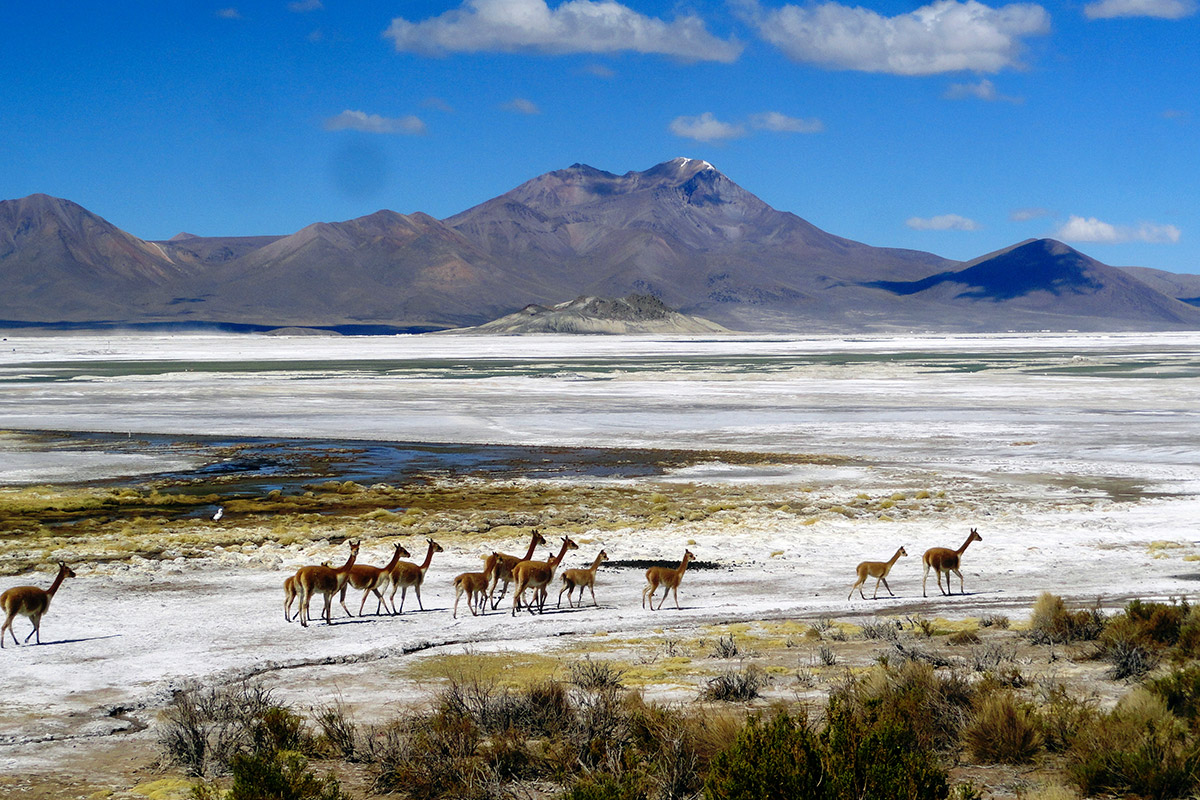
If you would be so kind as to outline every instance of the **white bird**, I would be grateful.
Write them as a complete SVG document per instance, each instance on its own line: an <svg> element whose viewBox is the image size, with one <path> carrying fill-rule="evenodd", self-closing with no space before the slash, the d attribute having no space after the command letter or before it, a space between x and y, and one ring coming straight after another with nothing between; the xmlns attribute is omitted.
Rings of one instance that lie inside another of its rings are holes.
<svg viewBox="0 0 1200 800"><path fill-rule="evenodd" d="M219 507L216 512L212 517L213 521L218 521L222 518L224 509L223 507Z"/></svg>

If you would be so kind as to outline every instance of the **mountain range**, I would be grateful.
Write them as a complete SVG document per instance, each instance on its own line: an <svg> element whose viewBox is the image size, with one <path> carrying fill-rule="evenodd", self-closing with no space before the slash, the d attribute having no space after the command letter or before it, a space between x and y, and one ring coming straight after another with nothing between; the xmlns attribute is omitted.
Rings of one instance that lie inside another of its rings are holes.
<svg viewBox="0 0 1200 800"><path fill-rule="evenodd" d="M576 297L607 298L649 294L673 309L743 331L845 332L1063 330L1155 330L1200 328L1200 276L1107 266L1053 239L1030 240L964 263L919 251L869 246L824 232L794 214L772 208L705 161L680 158L621 176L580 164L541 175L500 196L445 219L383 210L345 222L315 223L287 236L203 237L182 233L167 241L142 241L70 201L39 194L0 203L0 327L199 326L246 330L299 327L358 332L420 331L479 325L533 305L551 307Z"/></svg>

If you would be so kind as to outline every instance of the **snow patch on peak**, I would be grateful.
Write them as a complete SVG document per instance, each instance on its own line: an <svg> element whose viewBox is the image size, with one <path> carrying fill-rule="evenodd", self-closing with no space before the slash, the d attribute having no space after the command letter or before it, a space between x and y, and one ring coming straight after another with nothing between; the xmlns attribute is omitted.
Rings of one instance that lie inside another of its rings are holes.
<svg viewBox="0 0 1200 800"><path fill-rule="evenodd" d="M704 160L693 159L686 157L677 157L670 162L681 166L686 166L699 165L699 170L716 170L711 163Z"/></svg>

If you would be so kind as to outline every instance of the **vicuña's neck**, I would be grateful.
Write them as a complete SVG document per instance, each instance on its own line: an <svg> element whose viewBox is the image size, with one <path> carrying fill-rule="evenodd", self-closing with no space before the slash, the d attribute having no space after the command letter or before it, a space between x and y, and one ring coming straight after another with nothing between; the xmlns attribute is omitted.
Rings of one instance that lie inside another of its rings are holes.
<svg viewBox="0 0 1200 800"><path fill-rule="evenodd" d="M431 542L427 551L427 554L424 561L421 566L421 570L427 570L432 560L433 555L435 551L434 544Z"/></svg>
<svg viewBox="0 0 1200 800"><path fill-rule="evenodd" d="M51 585L47 590L47 594L52 597L59 588L65 579L67 574L65 570L61 569Z"/></svg>

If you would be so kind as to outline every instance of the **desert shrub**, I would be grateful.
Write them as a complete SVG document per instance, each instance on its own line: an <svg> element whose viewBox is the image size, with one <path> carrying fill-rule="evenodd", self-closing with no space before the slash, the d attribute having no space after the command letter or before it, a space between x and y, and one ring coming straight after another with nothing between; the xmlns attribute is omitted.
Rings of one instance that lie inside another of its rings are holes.
<svg viewBox="0 0 1200 800"><path fill-rule="evenodd" d="M1139 689L1126 696L1112 712L1101 716L1077 736L1068 752L1070 775L1085 795L1107 792L1136 795L1154 799L1182 797L1196 788L1200 753L1184 722L1171 714L1164 701L1150 692Z"/></svg>
<svg viewBox="0 0 1200 800"><path fill-rule="evenodd" d="M339 698L335 703L317 708L313 716L321 733L321 742L336 755L352 761L357 759L357 727L344 704Z"/></svg>
<svg viewBox="0 0 1200 800"><path fill-rule="evenodd" d="M1200 664L1193 663L1181 668L1175 668L1165 675L1147 681L1144 688L1162 699L1172 713L1187 720L1194 722L1200 719Z"/></svg>
<svg viewBox="0 0 1200 800"><path fill-rule="evenodd" d="M997 670L1002 664L1015 662L1016 647L1007 647L998 643L988 643L990 644L973 647L970 653L970 659L972 667L976 672L987 672Z"/></svg>
<svg viewBox="0 0 1200 800"><path fill-rule="evenodd" d="M299 753L289 751L263 752L236 754L231 763L232 785L223 800L349 800L333 774L321 779L309 770L306 759Z"/></svg>
<svg viewBox="0 0 1200 800"><path fill-rule="evenodd" d="M1178 660L1195 659L1200 657L1200 607L1189 607L1188 611L1181 621L1178 638L1173 649L1172 656Z"/></svg>
<svg viewBox="0 0 1200 800"><path fill-rule="evenodd" d="M953 633L948 639L948 642L953 645L977 645L982 642L977 632L973 630L964 630Z"/></svg>
<svg viewBox="0 0 1200 800"><path fill-rule="evenodd" d="M994 614L986 614L980 617L980 627L995 627L1006 630L1010 627L1010 620L1006 615Z"/></svg>
<svg viewBox="0 0 1200 800"><path fill-rule="evenodd" d="M874 621L865 621L862 625L862 633L864 638L870 640L896 641L899 636L899 625L893 620L878 620Z"/></svg>
<svg viewBox="0 0 1200 800"><path fill-rule="evenodd" d="M566 688L558 681L546 680L529 684L519 689L501 687L494 681L475 679L452 680L439 696L436 708L444 714L468 719L483 732L501 732L511 728L517 728L531 735L552 735L563 730L569 725L574 713Z"/></svg>
<svg viewBox="0 0 1200 800"><path fill-rule="evenodd" d="M981 697L976 706L975 712L963 731L963 739L969 751L980 763L1001 763L1016 764L1030 762L1041 748L1043 741L1039 717L1026 705L1019 703L1010 691L991 693Z"/></svg>
<svg viewBox="0 0 1200 800"><path fill-rule="evenodd" d="M884 701L866 702L843 690L832 693L827 710L827 724L823 734L827 796L835 800L854 800L865 797L888 798L892 800L939 800L948 796L947 774L931 749L924 745L901 704Z"/></svg>
<svg viewBox="0 0 1200 800"><path fill-rule="evenodd" d="M480 743L480 731L468 717L440 711L432 714L414 715L397 721L373 737L370 756L375 772L375 790L382 792L401 792L416 800L430 800L447 797L479 800L496 796L496 778L476 752Z"/></svg>
<svg viewBox="0 0 1200 800"><path fill-rule="evenodd" d="M724 659L730 659L739 657L742 653L732 634L718 638L709 657Z"/></svg>
<svg viewBox="0 0 1200 800"><path fill-rule="evenodd" d="M579 778L562 796L563 800L647 800L650 796L641 776L631 772L616 776L606 772L588 773Z"/></svg>
<svg viewBox="0 0 1200 800"><path fill-rule="evenodd" d="M569 681L573 686L583 689L592 689L610 687L620 687L625 672L618 669L608 661L593 661L590 657L580 661L572 663L569 668Z"/></svg>
<svg viewBox="0 0 1200 800"><path fill-rule="evenodd" d="M164 720L160 734L160 742L167 760L182 765L190 775L203 776L228 772L235 756L247 753L302 749L310 746L301 718L275 703L270 691L256 684L241 683L232 686L203 688L191 686L178 692L163 714Z"/></svg>
<svg viewBox="0 0 1200 800"><path fill-rule="evenodd" d="M1085 701L1070 695L1062 684L1056 684L1047 688L1043 694L1038 717L1041 724L1043 741L1049 751L1061 753L1069 749L1081 732L1088 730L1098 717L1094 701Z"/></svg>
<svg viewBox="0 0 1200 800"><path fill-rule="evenodd" d="M1061 597L1045 592L1036 601L1032 609L1030 639L1036 643L1065 643L1083 640L1092 640L1099 636L1105 625L1103 613L1098 609L1071 611L1067 609Z"/></svg>
<svg viewBox="0 0 1200 800"><path fill-rule="evenodd" d="M751 718L733 743L714 758L704 784L704 795L711 800L769 800L774 797L783 800L823 800L829 796L825 779L820 742L806 721L781 712L766 721L757 716Z"/></svg>
<svg viewBox="0 0 1200 800"><path fill-rule="evenodd" d="M956 741L973 693L969 683L955 672L941 677L930 663L919 661L904 661L899 666L876 668L857 681L839 688L830 697L838 697L856 707L873 709L872 714L903 718L923 747L931 750L945 747Z"/></svg>
<svg viewBox="0 0 1200 800"><path fill-rule="evenodd" d="M752 665L742 669L728 669L707 681L702 697L708 700L732 702L746 702L759 696L759 690L766 685L768 679L765 673L758 667Z"/></svg>
<svg viewBox="0 0 1200 800"><path fill-rule="evenodd" d="M1128 603L1124 611L1124 617L1138 633L1141 638L1149 642L1162 647L1173 646L1178 642L1183 621L1189 616L1190 607L1186 599L1172 604L1146 602L1136 599Z"/></svg>

